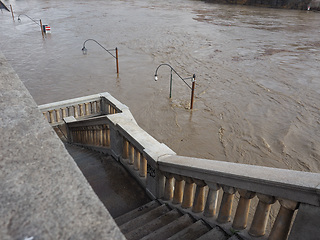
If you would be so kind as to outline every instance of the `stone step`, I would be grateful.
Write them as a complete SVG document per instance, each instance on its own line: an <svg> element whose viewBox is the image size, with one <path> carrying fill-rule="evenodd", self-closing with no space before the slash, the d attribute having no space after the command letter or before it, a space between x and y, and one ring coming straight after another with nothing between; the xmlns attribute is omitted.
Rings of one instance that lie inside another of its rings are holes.
<svg viewBox="0 0 320 240"><path fill-rule="evenodd" d="M208 232L201 236L202 237L197 238L197 240L214 240L212 239L221 240L225 240L229 239L229 236L222 230L218 227L215 227Z"/></svg>
<svg viewBox="0 0 320 240"><path fill-rule="evenodd" d="M143 226L149 222L163 215L171 210L167 205L164 204L150 211L123 224L119 226L120 229L123 234L129 233L131 231L139 227Z"/></svg>
<svg viewBox="0 0 320 240"><path fill-rule="evenodd" d="M145 236L146 236L156 230L168 224L182 216L182 215L178 210L174 209L167 213L140 227L130 232L125 235L126 238L132 240L137 240Z"/></svg>
<svg viewBox="0 0 320 240"><path fill-rule="evenodd" d="M118 225L118 226L122 225L127 222L144 214L145 213L150 211L161 205L158 201L152 201L148 203L127 213L116 218L115 217L115 221Z"/></svg>
<svg viewBox="0 0 320 240"><path fill-rule="evenodd" d="M167 225L157 230L142 238L140 239L143 240L152 240L156 239L159 240L166 239L193 224L194 222L194 220L187 214L186 214L179 218L180 219L175 220Z"/></svg>
<svg viewBox="0 0 320 240"><path fill-rule="evenodd" d="M202 220L198 220L198 221L194 223L188 227L168 238L168 240L174 240L187 239L189 240L196 239L211 230L211 227L210 227L203 222Z"/></svg>

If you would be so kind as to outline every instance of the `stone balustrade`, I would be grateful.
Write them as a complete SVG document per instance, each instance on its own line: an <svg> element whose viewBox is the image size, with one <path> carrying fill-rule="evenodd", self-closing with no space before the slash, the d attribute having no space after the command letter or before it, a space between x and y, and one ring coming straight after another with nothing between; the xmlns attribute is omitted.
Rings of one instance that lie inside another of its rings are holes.
<svg viewBox="0 0 320 240"><path fill-rule="evenodd" d="M161 198L167 203L206 221L209 224L218 225L230 233L236 232L245 239L309 239L304 236L319 236L320 230L317 220L320 216L319 200L320 174L265 167L218 161L178 156L164 144L160 143L138 126L127 107L112 98L115 111L102 111L104 114L86 120L73 117L64 119L67 125L69 141L111 155L125 166L153 198ZM267 231L270 212L273 207L277 213L272 228ZM99 95L102 103L108 103L112 97L105 93ZM105 105L101 104L100 109L106 109ZM104 100L104 96L108 97L108 101Z"/></svg>
<svg viewBox="0 0 320 240"><path fill-rule="evenodd" d="M106 93L97 94L84 97L74 98L76 99L62 101L41 105L38 107L50 124L54 126L58 125L63 123L63 119L67 117L73 116L77 119L84 119L89 117L93 117L108 114L114 114L120 111L113 102L109 100L110 94Z"/></svg>

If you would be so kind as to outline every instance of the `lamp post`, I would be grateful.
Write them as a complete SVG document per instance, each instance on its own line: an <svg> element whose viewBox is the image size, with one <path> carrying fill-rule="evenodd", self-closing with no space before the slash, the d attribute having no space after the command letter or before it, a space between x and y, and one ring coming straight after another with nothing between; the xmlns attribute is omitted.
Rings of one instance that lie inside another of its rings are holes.
<svg viewBox="0 0 320 240"><path fill-rule="evenodd" d="M40 23L37 22L37 20L32 19L32 18L25 14L20 14L18 17L18 21L21 22L21 20L20 16L23 16L21 15L25 16L35 23L39 26L40 26L42 35L44 38L44 33L41 18L39 21Z"/></svg>
<svg viewBox="0 0 320 240"><path fill-rule="evenodd" d="M118 54L118 50L117 48L113 49L109 49L109 50L107 49L103 46L97 41L93 39L88 39L84 41L82 50L83 52L83 54L87 54L87 48L85 46L86 42L89 41L94 41L96 43L107 52L114 58L116 59L116 66L117 74L119 74L119 69ZM115 51L115 55L114 55L109 51Z"/></svg>
<svg viewBox="0 0 320 240"><path fill-rule="evenodd" d="M195 80L196 76L194 73L192 77L182 78L172 66L166 63L162 64L160 64L156 69L154 77L154 80L157 81L158 79L158 69L162 66L168 66L170 69L170 87L169 98L173 97L172 96L172 76L173 72L186 84L191 91L191 98L190 109L193 109L194 96L195 84ZM188 80L186 79L191 79L192 85L191 87L185 80Z"/></svg>
<svg viewBox="0 0 320 240"><path fill-rule="evenodd" d="M13 9L11 4L10 3L10 7L13 20L14 22L14 14Z"/></svg>

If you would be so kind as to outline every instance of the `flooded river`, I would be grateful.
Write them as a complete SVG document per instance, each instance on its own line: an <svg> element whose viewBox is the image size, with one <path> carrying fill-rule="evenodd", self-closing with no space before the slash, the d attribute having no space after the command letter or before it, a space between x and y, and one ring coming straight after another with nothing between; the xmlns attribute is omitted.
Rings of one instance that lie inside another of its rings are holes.
<svg viewBox="0 0 320 240"><path fill-rule="evenodd" d="M5 55L38 104L47 103L107 91L129 107L140 126L159 141L166 144L180 155L314 172L320 172L320 14L311 11L284 10L241 6L213 4L192 0L159 1L151 0L130 0L126 1L96 0L87 1L79 0L57 1L29 0L3 0L5 4L13 6L16 17L14 22L9 12L0 12L0 49ZM196 73L196 86L194 110L188 110L190 102L190 90L177 76L173 75L172 99L169 99L170 68L164 66L159 69L157 82L153 81L155 70L160 63L168 63L183 77L189 77ZM93 42L87 42L88 55L83 55L81 50L83 42L92 37L108 49L119 48L120 74L117 78L114 58ZM23 15L19 23L17 19L18 14L25 14L51 26L52 33L42 38L39 26Z"/></svg>

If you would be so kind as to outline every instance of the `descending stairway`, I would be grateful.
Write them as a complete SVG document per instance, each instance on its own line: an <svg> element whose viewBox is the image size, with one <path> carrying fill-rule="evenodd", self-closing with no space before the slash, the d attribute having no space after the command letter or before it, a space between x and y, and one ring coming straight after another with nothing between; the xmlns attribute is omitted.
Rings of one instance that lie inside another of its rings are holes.
<svg viewBox="0 0 320 240"><path fill-rule="evenodd" d="M162 204L159 200L150 201L143 189L137 183L122 166L111 157L108 157L91 150L69 144L65 144L66 148L77 164L100 199L104 204L114 218L120 229L128 240L167 239L177 239L189 240L193 239L206 240L239 240L236 236L229 236L219 227L212 227L201 220L195 220L190 214L184 214L177 209L173 209L166 204Z"/></svg>
<svg viewBox="0 0 320 240"><path fill-rule="evenodd" d="M237 240L237 236L229 236L222 230L218 227L213 228L201 220L196 220L188 214L183 214L176 209L172 209L167 204L161 204L159 201L155 200L114 219L122 232L128 240L139 240L137 239L145 240L150 239L155 240L168 239L172 240L177 239L189 240L193 239L206 240L215 240L213 239L222 240Z"/></svg>
<svg viewBox="0 0 320 240"><path fill-rule="evenodd" d="M142 205L150 201L150 200L145 191L124 168L119 162L115 161L112 157L104 155L94 151L80 147L68 144L65 145L69 153L73 158L91 186L97 195L113 217L117 217Z"/></svg>

